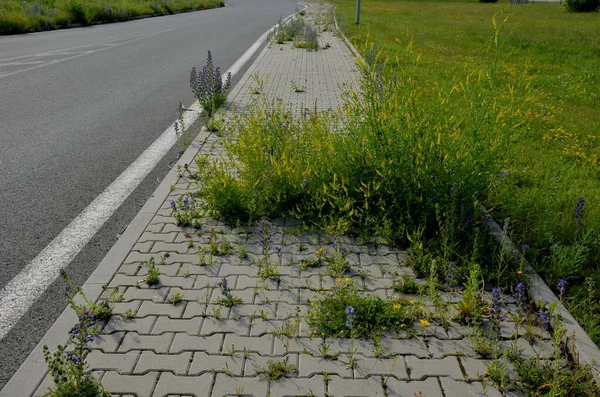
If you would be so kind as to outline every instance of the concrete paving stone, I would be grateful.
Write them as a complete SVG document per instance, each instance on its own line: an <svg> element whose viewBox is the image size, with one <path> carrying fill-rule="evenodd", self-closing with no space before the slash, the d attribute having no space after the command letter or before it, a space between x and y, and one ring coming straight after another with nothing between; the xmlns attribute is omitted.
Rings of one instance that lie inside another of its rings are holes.
<svg viewBox="0 0 600 397"><path fill-rule="evenodd" d="M411 356L406 356L406 362L409 369L411 379L418 380L424 377L443 376L448 376L454 379L463 380L463 375L456 357L447 357L443 359L421 359Z"/></svg>
<svg viewBox="0 0 600 397"><path fill-rule="evenodd" d="M294 328L291 327L296 327L296 323L294 319L286 320L271 320L265 321L259 318L253 320L251 329L250 330L250 336L259 336L272 333L276 335L281 333L282 330L287 332L289 330ZM312 331L303 320L298 327L297 333L296 337L310 337Z"/></svg>
<svg viewBox="0 0 600 397"><path fill-rule="evenodd" d="M473 345L469 339L453 340L440 340L436 338L429 338L428 341L429 349L432 358L442 358L446 356L463 356L476 357L479 355L474 351Z"/></svg>
<svg viewBox="0 0 600 397"><path fill-rule="evenodd" d="M162 241L156 241L152 248L151 252L156 254L160 253L164 253L166 252L170 253L189 254L190 252L190 248L187 242L177 243L170 243Z"/></svg>
<svg viewBox="0 0 600 397"><path fill-rule="evenodd" d="M239 320L223 320L225 319L218 320L212 317L205 318L200 334L207 336L216 333L233 333L241 335L248 335L250 326L248 318L243 318Z"/></svg>
<svg viewBox="0 0 600 397"><path fill-rule="evenodd" d="M255 304L275 302L281 302L293 304L299 303L299 289L293 288L290 290L285 290L281 291L279 290L259 291L255 298Z"/></svg>
<svg viewBox="0 0 600 397"><path fill-rule="evenodd" d="M154 224L150 224L146 226L145 231L145 232L160 233L162 232L165 225L166 224L156 223Z"/></svg>
<svg viewBox="0 0 600 397"><path fill-rule="evenodd" d="M186 253L172 252L168 252L166 257L162 259L165 265L180 264L190 264L199 265L199 258L197 253ZM157 260L157 264L161 262L161 255L153 254L158 257Z"/></svg>
<svg viewBox="0 0 600 397"><path fill-rule="evenodd" d="M262 355L263 356L270 356L273 350L273 345L275 337L272 335L264 335L260 337L254 337L242 336L234 334L225 334L225 338L223 343L222 354L233 350L237 352L243 352L245 351Z"/></svg>
<svg viewBox="0 0 600 397"><path fill-rule="evenodd" d="M114 371L107 371L102 379L102 386L112 394L123 394L127 393L136 395L138 397L151 397L152 391L157 381L158 373L150 373L143 375L122 375Z"/></svg>
<svg viewBox="0 0 600 397"><path fill-rule="evenodd" d="M420 358L429 358L429 351L426 344L423 339L418 337L401 339L387 337L389 338L382 338L380 343L385 353L383 354L388 354L411 355Z"/></svg>
<svg viewBox="0 0 600 397"><path fill-rule="evenodd" d="M269 362L274 363L278 363L287 362L287 365L293 365L295 368L293 372L289 373L286 377L291 378L296 378L298 375L298 354L289 354L284 357L266 357L255 355L246 360L244 366L244 376L249 377L256 377L265 372L269 366Z"/></svg>
<svg viewBox="0 0 600 397"><path fill-rule="evenodd" d="M174 276L162 275L160 277L160 281L157 287L161 287L165 286L170 287L178 287L184 289L191 289L195 282L195 277L191 276L187 277Z"/></svg>
<svg viewBox="0 0 600 397"><path fill-rule="evenodd" d="M532 344L534 350L541 358L546 359L552 358L554 353L554 346L551 341L535 339Z"/></svg>
<svg viewBox="0 0 600 397"><path fill-rule="evenodd" d="M231 377L220 373L216 375L212 396L237 396L241 395L251 397L262 397L267 396L268 388L268 382L258 378L236 377Z"/></svg>
<svg viewBox="0 0 600 397"><path fill-rule="evenodd" d="M142 374L149 371L172 372L177 375L186 375L192 359L192 352L184 352L177 354L157 354L151 351L143 351L133 371L134 374Z"/></svg>
<svg viewBox="0 0 600 397"><path fill-rule="evenodd" d="M460 361L463 368L467 376L463 379L472 380L477 380L486 375L487 373L487 366L492 360L487 360L475 358L467 357L459 357ZM458 380L460 379L454 378Z"/></svg>
<svg viewBox="0 0 600 397"><path fill-rule="evenodd" d="M224 334L216 334L209 336L190 335L190 334L177 332L169 349L169 353L174 354L184 351L202 351L214 355L220 353L223 340Z"/></svg>
<svg viewBox="0 0 600 397"><path fill-rule="evenodd" d="M470 335L470 331L468 327L464 325L452 322L451 321L447 331L442 327L435 327L434 331L432 336L440 340L458 339L457 340L466 338Z"/></svg>
<svg viewBox="0 0 600 397"><path fill-rule="evenodd" d="M167 332L175 332L179 333L184 332L190 334L198 334L202 326L203 318L199 317L192 318L188 319L174 319L162 316L159 316L157 320L152 329L152 334L161 334Z"/></svg>
<svg viewBox="0 0 600 397"><path fill-rule="evenodd" d="M140 354L140 351L131 351L123 354L115 353L103 353L98 350L94 350L87 356L87 362L92 369L97 370L108 370L117 371L120 373L131 373Z"/></svg>
<svg viewBox="0 0 600 397"><path fill-rule="evenodd" d="M150 300L158 303L165 302L169 292L169 287L153 288L138 288L134 286L132 287L127 287L123 295L123 302L133 301L140 300Z"/></svg>
<svg viewBox="0 0 600 397"><path fill-rule="evenodd" d="M307 354L317 357L322 357L323 348L321 348L323 341L321 338L297 338L275 337L273 353L276 356L282 356L290 353ZM335 355L339 350L331 347L327 349L328 354Z"/></svg>
<svg viewBox="0 0 600 397"><path fill-rule="evenodd" d="M115 331L134 331L143 334L148 334L152 328L156 320L156 316L150 316L142 318L138 318L126 319L120 316L112 316L102 331L103 334L109 334Z"/></svg>
<svg viewBox="0 0 600 397"><path fill-rule="evenodd" d="M159 335L141 335L136 332L128 332L125 336L117 352L127 352L131 350L151 350L157 353L167 353L174 336L174 333L166 333Z"/></svg>
<svg viewBox="0 0 600 397"><path fill-rule="evenodd" d="M504 352L504 350L513 351L516 349L516 353L520 356L525 358L529 358L537 356L537 354L533 346L529 342L522 338L518 338L515 345L515 341L504 340L500 342L500 347ZM538 341L538 344L543 343L547 341ZM548 342L551 346L551 342Z"/></svg>
<svg viewBox="0 0 600 397"><path fill-rule="evenodd" d="M430 377L422 381L403 381L390 378L387 381L387 397L413 397L417 396L421 397L444 397L437 378ZM455 396L458 397L471 397L467 395L468 396Z"/></svg>
<svg viewBox="0 0 600 397"><path fill-rule="evenodd" d="M384 390L381 381L378 377L374 377L367 379L343 379L337 376L332 375L328 383L328 395L339 397L384 397Z"/></svg>
<svg viewBox="0 0 600 397"><path fill-rule="evenodd" d="M286 397L309 396L325 396L325 386L324 377L320 375L316 375L311 378L282 378L276 381L270 382L269 393L270 397Z"/></svg>
<svg viewBox="0 0 600 397"><path fill-rule="evenodd" d="M130 276L118 273L117 272L108 285L109 288L119 287L120 288L145 284L143 281L142 277L135 275Z"/></svg>
<svg viewBox="0 0 600 397"><path fill-rule="evenodd" d="M381 359L365 357L361 355L357 355L356 368L353 369L354 378L356 379L367 378L373 375L384 376L393 376L398 379L402 380L403 379L407 380L409 378L406 369L404 358L401 356L397 356L393 358L387 358ZM339 359L343 360L347 359L343 353Z"/></svg>
<svg viewBox="0 0 600 397"><path fill-rule="evenodd" d="M168 243L174 242L176 237L179 233L176 232L160 233L145 230L141 235L138 240L139 243L144 243L148 242L153 243L157 241L160 241ZM143 250L141 252L147 252L149 251Z"/></svg>
<svg viewBox="0 0 600 397"><path fill-rule="evenodd" d="M157 267L161 276L163 275L172 277L178 275L181 265L182 264L177 263L175 264L157 264ZM146 266L141 266L137 274L136 275L142 279L148 274L148 270Z"/></svg>
<svg viewBox="0 0 600 397"><path fill-rule="evenodd" d="M277 290L279 282L272 280L262 280L257 276L258 267L252 265L251 270L252 275L248 275L244 274L237 277L237 283L231 285L235 285L235 289L238 290L250 289L259 288L264 288L268 290Z"/></svg>
<svg viewBox="0 0 600 397"><path fill-rule="evenodd" d="M442 377L440 379L441 385L446 397L454 397L473 396L473 397L485 395L487 397L502 397L502 393L492 386L488 385L484 388L481 382L473 382L457 381L450 378Z"/></svg>
<svg viewBox="0 0 600 397"><path fill-rule="evenodd" d="M118 347L123 339L125 332L115 332L111 334L100 334L95 337L94 341L89 344L90 349L94 350L97 349L106 353L112 353L117 351Z"/></svg>
<svg viewBox="0 0 600 397"><path fill-rule="evenodd" d="M183 263L179 270L178 276L182 276L186 274L192 275L203 276L214 278L217 278L219 273L220 267L222 265L212 265L200 266L199 262L197 255L195 263ZM194 288L200 288L205 286L206 282L204 278L200 278L202 279L196 281Z"/></svg>
<svg viewBox="0 0 600 397"><path fill-rule="evenodd" d="M281 279L280 285L280 289L284 289L285 287L296 288L302 288L317 291L321 290L322 287L320 278L317 276L303 275L305 276L301 278L291 277L286 277Z"/></svg>
<svg viewBox="0 0 600 397"><path fill-rule="evenodd" d="M231 309L225 306L214 304L207 304L195 302L189 302L186 307L186 309L182 317L184 318L203 317L217 317L217 312L219 313L218 317L222 319L228 319Z"/></svg>
<svg viewBox="0 0 600 397"><path fill-rule="evenodd" d="M209 397L213 379L213 375L209 374L205 374L201 376L178 376L167 372L161 373L152 397L164 397L172 395L181 395L199 397Z"/></svg>
<svg viewBox="0 0 600 397"><path fill-rule="evenodd" d="M277 309L275 318L279 320L284 320L290 318L294 318L298 313L301 317L305 316L307 312L311 310L311 306L307 305L294 304L290 304L283 302L278 302L277 305Z"/></svg>
<svg viewBox="0 0 600 397"><path fill-rule="evenodd" d="M177 287L173 287L169 289L168 297L174 296L179 293L183 301L190 302L195 301L199 303L206 303L207 297L209 301L214 287L206 287L206 285L199 289L184 289ZM211 286L214 284L209 282ZM206 276L197 276L200 277L204 277ZM204 279L208 281L208 278Z"/></svg>
<svg viewBox="0 0 600 397"><path fill-rule="evenodd" d="M42 381L32 396L33 397L43 397L47 396L50 388L54 386L54 381L50 374L51 373L45 373L47 374L43 377Z"/></svg>
<svg viewBox="0 0 600 397"><path fill-rule="evenodd" d="M189 368L189 375L195 376L205 373L215 373L213 372L228 373L234 376L243 376L242 371L244 367L244 361L248 361L243 356L243 354L239 353L232 355L210 355L204 352L194 352L190 367Z"/></svg>
<svg viewBox="0 0 600 397"><path fill-rule="evenodd" d="M330 360L319 357L315 357L305 354L299 355L299 364L298 369L299 377L310 377L316 374L321 374L326 373L331 374L335 374L343 378L352 378L353 376L352 370L345 364L341 361L345 359L342 354L337 360Z"/></svg>
<svg viewBox="0 0 600 397"><path fill-rule="evenodd" d="M173 318L180 318L182 315L186 305L185 302L181 302L176 305L169 303L158 303L150 301L143 301L138 311L137 316L139 317L143 317L151 315L162 316L167 316Z"/></svg>
<svg viewBox="0 0 600 397"><path fill-rule="evenodd" d="M154 258L156 263L160 263L160 256L156 254L147 253L143 253L135 251L131 251L126 258L123 263L126 264L137 263L141 263L145 261L148 261Z"/></svg>
<svg viewBox="0 0 600 397"><path fill-rule="evenodd" d="M360 266L379 265L385 265L398 266L398 256L394 253L389 254L385 255L374 255L366 253L359 253Z"/></svg>
<svg viewBox="0 0 600 397"><path fill-rule="evenodd" d="M130 264L124 264L120 265L117 271L117 273L126 275L131 276L136 276L140 270L142 266L141 263L132 263Z"/></svg>
<svg viewBox="0 0 600 397"><path fill-rule="evenodd" d="M244 275L252 278L257 277L258 268L256 266L240 265L234 265L223 263L220 267L218 276L219 278L232 276L233 275ZM255 283L253 283L248 287L254 287Z"/></svg>
<svg viewBox="0 0 600 397"><path fill-rule="evenodd" d="M260 318L262 319L264 315L269 319L274 319L277 317L275 315L276 311L275 307L275 303L270 303L268 304L260 304L262 305L250 304L236 305L232 307L230 313L229 318L234 319L242 317L249 317ZM233 296L237 296L237 293Z"/></svg>
<svg viewBox="0 0 600 397"><path fill-rule="evenodd" d="M175 238L169 242L182 243L189 243L190 240L194 242L194 244L205 244L210 245L210 234L206 233L199 231L194 231L193 233L185 232L175 233Z"/></svg>

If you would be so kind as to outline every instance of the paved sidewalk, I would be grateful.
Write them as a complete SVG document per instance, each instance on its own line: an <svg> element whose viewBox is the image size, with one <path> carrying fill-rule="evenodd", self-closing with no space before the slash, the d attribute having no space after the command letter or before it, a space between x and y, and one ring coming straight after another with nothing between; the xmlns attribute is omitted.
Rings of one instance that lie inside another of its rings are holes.
<svg viewBox="0 0 600 397"><path fill-rule="evenodd" d="M382 339L383 355L370 340L357 342L357 366L351 369L343 360L350 346L347 339L313 337L312 331L300 317L312 308L307 302L322 290L332 289L337 280L314 269L300 270L299 264L305 259L314 259L314 252L322 248L331 250L331 242L321 233L304 233L292 220L274 220L271 227L273 251L270 256L280 275L279 281L261 280L258 267L252 262L263 254L259 226L232 228L210 219L203 220L200 230L176 226L170 203L193 189L195 181L182 177L140 235L130 252L120 263L115 274L107 274L108 290L118 287L124 292L123 301L115 304L114 313L95 342L88 361L105 388L115 396L141 397L242 395L247 396L421 396L433 397L503 395L491 386L485 387L479 380L489 362L478 355L468 337L468 329L452 323L447 331L435 325L415 327L414 337L392 335ZM268 77L271 92L289 102L296 113L316 107L320 110L342 105L340 84L356 84L359 74L353 53L340 38L327 31L319 34L320 45L329 44L329 48L314 52L293 48L291 44L272 44L266 47L229 96L236 109L243 109L255 98L257 72L259 79ZM405 264L405 252L361 243L358 239L345 237L339 240L351 253L348 258L353 267L351 279L371 293L383 297L395 294L391 287L393 274L413 274ZM258 376L270 360L296 365L294 373L277 381L264 380ZM234 295L245 303L229 308L215 303L221 294L218 284L225 277ZM198 138L200 154L216 156L220 151L217 135L203 132ZM160 285L151 288L141 281L147 272L142 263L154 258L160 270ZM547 340L532 346L519 338L518 345L524 355L534 356L538 351L547 358L553 351ZM234 254L209 256L213 233L220 245L224 240L232 244ZM328 9L317 4L307 11L308 17L324 18ZM32 396L43 396L53 382L47 375ZM323 347L326 341L331 352L342 352L339 359L324 358ZM240 246L247 247L248 256L242 259L237 253ZM179 292L183 301L174 305L169 300ZM446 301L457 301L458 295L444 294ZM512 329L512 323L502 323L506 329ZM306 92L296 92L296 87L303 87ZM510 308L515 302L506 297Z"/></svg>

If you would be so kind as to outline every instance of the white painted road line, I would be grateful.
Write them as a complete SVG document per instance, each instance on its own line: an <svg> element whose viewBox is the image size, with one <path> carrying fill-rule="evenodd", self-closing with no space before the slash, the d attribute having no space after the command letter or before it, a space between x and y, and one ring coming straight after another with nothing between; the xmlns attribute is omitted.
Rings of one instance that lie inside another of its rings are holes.
<svg viewBox="0 0 600 397"><path fill-rule="evenodd" d="M68 265L142 181L176 142L175 125L177 120L149 147L79 215L17 275L0 291L0 342L33 304L56 279L60 273L60 269ZM224 77L229 73L235 75L260 47L274 27L259 37L253 45L225 72ZM184 124L189 127L198 119L200 106L197 100L190 108L196 111L184 113Z"/></svg>

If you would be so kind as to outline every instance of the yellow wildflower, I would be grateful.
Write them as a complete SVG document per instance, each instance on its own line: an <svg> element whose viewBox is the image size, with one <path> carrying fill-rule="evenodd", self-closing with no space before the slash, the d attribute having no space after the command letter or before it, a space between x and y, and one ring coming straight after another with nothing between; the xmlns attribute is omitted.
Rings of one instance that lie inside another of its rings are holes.
<svg viewBox="0 0 600 397"><path fill-rule="evenodd" d="M345 280L347 282L351 282L352 280L348 277L346 277Z"/></svg>
<svg viewBox="0 0 600 397"><path fill-rule="evenodd" d="M397 303L394 305L394 309L399 310L401 308L401 304Z"/></svg>
<svg viewBox="0 0 600 397"><path fill-rule="evenodd" d="M428 320L422 319L421 318L420 322L423 326L427 327L430 326L430 322Z"/></svg>
<svg viewBox="0 0 600 397"><path fill-rule="evenodd" d="M523 274L523 271L522 270L518 270L517 272L517 276L518 274L519 276Z"/></svg>
<svg viewBox="0 0 600 397"><path fill-rule="evenodd" d="M337 278L335 281L337 284L338 282L338 284L342 282L341 278Z"/></svg>
<svg viewBox="0 0 600 397"><path fill-rule="evenodd" d="M415 300L414 299L410 299L410 301L409 301L411 305L415 303Z"/></svg>

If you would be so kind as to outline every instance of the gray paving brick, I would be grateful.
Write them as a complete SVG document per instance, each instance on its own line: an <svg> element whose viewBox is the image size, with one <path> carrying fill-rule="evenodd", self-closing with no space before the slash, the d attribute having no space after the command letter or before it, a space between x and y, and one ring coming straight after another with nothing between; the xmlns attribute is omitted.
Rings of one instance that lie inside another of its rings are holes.
<svg viewBox="0 0 600 397"><path fill-rule="evenodd" d="M247 335L249 328L249 318L243 318L239 320L218 320L211 317L207 317L204 321L201 331L201 334L206 335L210 335L214 333L235 333L241 335Z"/></svg>
<svg viewBox="0 0 600 397"><path fill-rule="evenodd" d="M277 381L271 382L269 392L271 397L283 397L310 396L325 396L325 383L323 377L317 375L309 379L289 378L283 378Z"/></svg>
<svg viewBox="0 0 600 397"><path fill-rule="evenodd" d="M422 381L409 381L411 382L397 380L393 378L389 378L387 381L387 392L389 397L413 397L422 395L424 397L444 397L437 378L428 378ZM463 395L455 397L466 397L469 395Z"/></svg>
<svg viewBox="0 0 600 397"><path fill-rule="evenodd" d="M141 335L135 332L128 332L125 336L117 352L126 352L132 350L151 350L158 353L167 353L174 336L174 333L167 333L160 335Z"/></svg>
<svg viewBox="0 0 600 397"><path fill-rule="evenodd" d="M125 332L115 332L111 334L105 334L97 335L94 341L89 344L91 349L98 349L107 353L116 352L118 347L123 339Z"/></svg>
<svg viewBox="0 0 600 397"><path fill-rule="evenodd" d="M275 338L274 345L274 350L273 354L278 356L290 353L307 353L316 357L322 356L323 347L322 349L323 340L319 338L296 338L290 339L284 337L280 338ZM342 349L330 346L328 349L328 354L334 354Z"/></svg>
<svg viewBox="0 0 600 397"><path fill-rule="evenodd" d="M215 396L236 396L241 395L245 396L262 397L267 396L268 386L268 382L262 380L257 378L235 377L230 377L224 374L218 374L217 373L212 395Z"/></svg>
<svg viewBox="0 0 600 397"><path fill-rule="evenodd" d="M107 371L102 379L102 384L105 389L112 393L116 393L123 394L128 393L133 394L139 397L150 397L158 376L158 373L150 373L143 375L122 375L114 371Z"/></svg>
<svg viewBox="0 0 600 397"><path fill-rule="evenodd" d="M184 351L204 351L210 354L219 354L221 350L221 346L224 334L216 334L208 336L189 335L185 333L176 333L169 350L170 353L178 353Z"/></svg>
<svg viewBox="0 0 600 397"><path fill-rule="evenodd" d="M272 335L266 335L259 337L250 337L233 334L226 334L223 346L222 352L226 352L230 349L233 349L237 352L243 352L244 350L266 356L271 354L273 349L272 348L275 337Z"/></svg>
<svg viewBox="0 0 600 397"><path fill-rule="evenodd" d="M356 367L353 371L355 379L366 378L373 375L386 376L393 376L399 380L408 379L404 358L401 356L393 357L395 358L381 359L369 358L358 355L356 357ZM339 359L344 360L344 354Z"/></svg>
<svg viewBox="0 0 600 397"><path fill-rule="evenodd" d="M408 339L384 338L380 342L385 354L413 355L419 358L429 358L429 351L426 344L422 339L417 337Z"/></svg>
<svg viewBox="0 0 600 397"><path fill-rule="evenodd" d="M466 339L460 340L440 340L436 338L430 338L428 341L429 346L429 350L432 354L432 358L442 358L446 356L453 355L466 355L472 357L476 357L477 355L470 340Z"/></svg>
<svg viewBox="0 0 600 397"><path fill-rule="evenodd" d="M446 397L450 397L475 396L484 395L484 386L479 382L473 382L457 381L450 378L442 377L440 381ZM485 397L502 397L502 393L492 386L488 384L485 388Z"/></svg>
<svg viewBox="0 0 600 397"><path fill-rule="evenodd" d="M460 357L460 361L464 369L466 374L466 378L472 380L480 379L480 377L485 376L487 372L487 366L492 360L485 360L476 358L464 357Z"/></svg>
<svg viewBox="0 0 600 397"><path fill-rule="evenodd" d="M284 357L264 357L255 355L245 361L244 376L249 377L254 377L258 376L263 373L267 370L269 366L269 362L276 363L281 363L286 362L287 365L293 365L296 369L291 373L286 376L289 377L294 378L298 376L298 354L289 354Z"/></svg>
<svg viewBox="0 0 600 397"><path fill-rule="evenodd" d="M367 379L342 379L337 376L332 376L328 384L328 391L332 396L339 397L375 397L384 396L384 391L380 380L375 377Z"/></svg>
<svg viewBox="0 0 600 397"><path fill-rule="evenodd" d="M102 332L106 334L110 333L114 331L134 331L140 333L145 334L149 333L153 325L156 320L156 316L150 316L142 318L125 319L120 316L112 316Z"/></svg>
<svg viewBox="0 0 600 397"><path fill-rule="evenodd" d="M235 354L230 356L224 355L210 355L204 352L195 352L189 369L189 375L197 375L205 373L212 373L216 372L225 373L229 373L234 376L242 376L242 371L244 367L244 362L245 360L242 354Z"/></svg>
<svg viewBox="0 0 600 397"><path fill-rule="evenodd" d="M343 378L352 378L353 374L351 369L346 364L342 363L343 357L338 358L338 360L330 360L319 357L314 357L310 355L303 354L299 356L299 364L298 369L300 377L309 377L313 375L326 373L331 374L335 374Z"/></svg>
<svg viewBox="0 0 600 397"><path fill-rule="evenodd" d="M192 352L183 352L179 354L157 354L151 351L143 351L134 369L133 373L140 374L150 371L170 371L177 375L186 375L192 358Z"/></svg>
<svg viewBox="0 0 600 397"><path fill-rule="evenodd" d="M134 287L127 287L124 293L123 300L124 302L136 300L150 300L156 302L165 302L169 291L169 287L155 288L150 289L148 288L138 288Z"/></svg>
<svg viewBox="0 0 600 397"><path fill-rule="evenodd" d="M130 351L130 352L121 354L117 353L103 353L99 351L92 351L87 358L87 362L92 369L97 370L110 370L117 371L120 373L131 373L138 358L140 353L136 351Z"/></svg>
<svg viewBox="0 0 600 397"><path fill-rule="evenodd" d="M411 356L406 356L407 367L410 368L410 373L411 379L418 380L429 375L429 377L436 376L448 376L454 379L463 379L463 375L456 357L447 357L443 359L421 359Z"/></svg>
<svg viewBox="0 0 600 397"><path fill-rule="evenodd" d="M152 334L160 334L166 332L185 332L189 334L197 334L200 330L203 322L203 318L199 317L192 318L188 319L174 319L162 316L157 318L157 320L152 329Z"/></svg>
<svg viewBox="0 0 600 397"><path fill-rule="evenodd" d="M143 301L137 313L138 317L143 317L151 315L162 316L167 316L173 318L177 318L181 317L183 312L185 308L185 303L180 303L176 305L169 303L157 303L150 301Z"/></svg>
<svg viewBox="0 0 600 397"><path fill-rule="evenodd" d="M201 376L178 376L167 372L161 373L161 374L153 394L151 395L154 397L165 397L169 395L181 395L199 397L209 397L212 381L212 377L209 373Z"/></svg>

